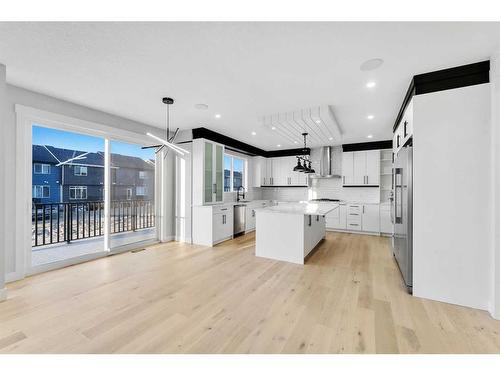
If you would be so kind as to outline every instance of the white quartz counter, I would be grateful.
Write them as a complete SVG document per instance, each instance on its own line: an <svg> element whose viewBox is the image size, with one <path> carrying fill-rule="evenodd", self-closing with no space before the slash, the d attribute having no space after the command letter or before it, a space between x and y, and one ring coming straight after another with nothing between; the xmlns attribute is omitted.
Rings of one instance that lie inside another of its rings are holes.
<svg viewBox="0 0 500 375"><path fill-rule="evenodd" d="M264 208L256 209L259 211L265 211L270 212L287 214L306 215L315 215L324 216L330 212L338 208L340 204L332 203L325 205L314 203L280 203L277 205Z"/></svg>

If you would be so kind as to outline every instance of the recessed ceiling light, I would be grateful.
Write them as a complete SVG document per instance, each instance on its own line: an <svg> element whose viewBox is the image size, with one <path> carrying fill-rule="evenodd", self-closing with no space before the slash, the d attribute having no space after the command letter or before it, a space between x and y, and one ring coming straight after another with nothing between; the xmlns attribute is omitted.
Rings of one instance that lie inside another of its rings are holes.
<svg viewBox="0 0 500 375"><path fill-rule="evenodd" d="M314 121L318 124L322 122L320 120L316 120Z"/></svg>
<svg viewBox="0 0 500 375"><path fill-rule="evenodd" d="M374 119L374 115L369 115L368 114L367 119L371 120Z"/></svg>
<svg viewBox="0 0 500 375"><path fill-rule="evenodd" d="M279 144L277 144L277 147L281 147L281 145Z"/></svg>
<svg viewBox="0 0 500 375"><path fill-rule="evenodd" d="M274 126L272 126L271 129L274 130L277 128Z"/></svg>
<svg viewBox="0 0 500 375"><path fill-rule="evenodd" d="M298 141L294 141L294 144L298 144Z"/></svg>
<svg viewBox="0 0 500 375"><path fill-rule="evenodd" d="M368 88L372 88L376 86L376 82L372 81L370 81L366 83L366 87Z"/></svg>
<svg viewBox="0 0 500 375"><path fill-rule="evenodd" d="M368 135L367 138L372 138L374 136L372 135Z"/></svg>
<svg viewBox="0 0 500 375"><path fill-rule="evenodd" d="M329 137L330 142L332 139L333 141L333 137Z"/></svg>
<svg viewBox="0 0 500 375"><path fill-rule="evenodd" d="M215 118L219 119L220 117L221 119L221 115L219 114L215 114Z"/></svg>
<svg viewBox="0 0 500 375"><path fill-rule="evenodd" d="M255 133L257 132L253 131L250 133L254 136L257 134Z"/></svg>
<svg viewBox="0 0 500 375"><path fill-rule="evenodd" d="M385 61L380 58L373 58L362 63L360 67L360 70L364 71L368 71L376 69L380 67L384 62Z"/></svg>
<svg viewBox="0 0 500 375"><path fill-rule="evenodd" d="M197 105L196 103L194 107L199 110L206 110L208 109L208 105L207 104L199 103Z"/></svg>

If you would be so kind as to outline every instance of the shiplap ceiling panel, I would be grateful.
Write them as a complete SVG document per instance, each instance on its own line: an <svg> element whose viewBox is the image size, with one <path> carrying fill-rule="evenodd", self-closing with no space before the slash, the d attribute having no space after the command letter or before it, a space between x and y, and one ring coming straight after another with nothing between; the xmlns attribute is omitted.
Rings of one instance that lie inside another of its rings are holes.
<svg viewBox="0 0 500 375"><path fill-rule="evenodd" d="M262 125L269 131L277 135L280 140L280 146L289 148L294 147L298 147L303 145L303 138L302 133L308 133L307 144L310 147L315 147L327 145L334 145L342 143L342 132L333 112L332 106L317 106L288 112L272 114L261 117Z"/></svg>

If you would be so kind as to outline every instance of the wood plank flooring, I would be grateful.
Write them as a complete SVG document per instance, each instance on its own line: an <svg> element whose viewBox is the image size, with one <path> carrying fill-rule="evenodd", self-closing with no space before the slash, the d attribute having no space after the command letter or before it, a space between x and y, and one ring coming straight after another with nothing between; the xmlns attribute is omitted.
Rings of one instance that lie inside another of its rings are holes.
<svg viewBox="0 0 500 375"><path fill-rule="evenodd" d="M329 233L305 266L254 257L254 234L249 234L211 248L173 242L150 247L145 251L118 255L34 276L8 285L9 299L0 305L0 353L500 353L500 322L491 318L487 312L412 297L403 290L400 274L390 252L388 238L337 233Z"/></svg>

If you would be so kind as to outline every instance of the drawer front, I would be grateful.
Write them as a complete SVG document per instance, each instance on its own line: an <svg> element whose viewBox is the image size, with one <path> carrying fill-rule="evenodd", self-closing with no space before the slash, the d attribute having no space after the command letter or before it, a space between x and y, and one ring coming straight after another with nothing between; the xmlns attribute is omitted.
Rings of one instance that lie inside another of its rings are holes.
<svg viewBox="0 0 500 375"><path fill-rule="evenodd" d="M233 207L231 206L213 206L212 211L215 216L215 214L219 214L221 213L226 214L233 211Z"/></svg>
<svg viewBox="0 0 500 375"><path fill-rule="evenodd" d="M361 230L361 216L359 215L348 215L347 218L347 228L350 229L356 229Z"/></svg>
<svg viewBox="0 0 500 375"><path fill-rule="evenodd" d="M347 215L361 215L362 211L362 205L360 204L349 204L347 207Z"/></svg>

